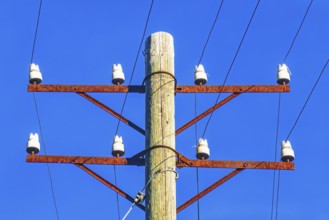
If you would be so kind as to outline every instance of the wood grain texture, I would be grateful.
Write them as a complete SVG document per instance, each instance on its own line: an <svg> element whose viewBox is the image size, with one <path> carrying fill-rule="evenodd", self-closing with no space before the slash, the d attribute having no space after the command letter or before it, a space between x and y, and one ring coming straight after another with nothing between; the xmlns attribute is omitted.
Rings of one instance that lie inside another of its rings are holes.
<svg viewBox="0 0 329 220"><path fill-rule="evenodd" d="M146 75L151 74L146 83L146 140L145 146L148 148L157 145L164 145L175 149L175 141L174 92L175 90L173 77L167 74L160 74L162 73L152 74L153 73L163 71L174 75L174 52L173 39L170 34L163 32L158 32L151 35L146 42L146 58L145 62L146 68ZM150 151L146 156L146 183L150 182L146 190L146 220L176 220L176 175L174 171L176 168L174 152L169 149L161 148Z"/></svg>

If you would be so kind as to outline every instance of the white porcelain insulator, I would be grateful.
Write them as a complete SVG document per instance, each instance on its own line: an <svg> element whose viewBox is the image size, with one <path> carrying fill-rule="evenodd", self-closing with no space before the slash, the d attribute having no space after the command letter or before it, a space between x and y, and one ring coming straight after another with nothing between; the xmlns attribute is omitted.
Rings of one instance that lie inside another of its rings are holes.
<svg viewBox="0 0 329 220"><path fill-rule="evenodd" d="M40 71L39 66L36 64L32 63L30 66L29 79L29 83L31 84L35 84L33 83L39 84L41 83L43 79L42 80L42 75Z"/></svg>
<svg viewBox="0 0 329 220"><path fill-rule="evenodd" d="M290 72L288 66L285 64L279 64L278 66L277 79L277 83L281 85L288 84L289 84L290 80Z"/></svg>
<svg viewBox="0 0 329 220"><path fill-rule="evenodd" d="M125 79L125 78L122 68L121 64L113 64L112 79L112 83L115 85L120 85L124 83Z"/></svg>
<svg viewBox="0 0 329 220"><path fill-rule="evenodd" d="M281 144L282 148L281 149L281 159L283 162L292 161L295 159L294 149L293 151L290 141L282 141Z"/></svg>
<svg viewBox="0 0 329 220"><path fill-rule="evenodd" d="M199 159L208 159L210 155L210 149L209 149L207 140L205 139L200 138L199 141L198 145L196 149L196 157Z"/></svg>
<svg viewBox="0 0 329 220"><path fill-rule="evenodd" d="M112 155L115 157L119 156L123 156L125 152L124 150L124 146L123 141L121 136L116 135L114 138L114 139L112 147Z"/></svg>
<svg viewBox="0 0 329 220"><path fill-rule="evenodd" d="M195 79L194 81L195 85L205 85L207 83L208 79L207 80L207 75L204 68L202 64L199 64L199 65L195 67L194 79Z"/></svg>
<svg viewBox="0 0 329 220"><path fill-rule="evenodd" d="M26 148L27 153L32 154L34 153L35 154L39 153L40 149L40 146L39 137L37 133L33 134L34 133L30 133L27 145L27 150Z"/></svg>

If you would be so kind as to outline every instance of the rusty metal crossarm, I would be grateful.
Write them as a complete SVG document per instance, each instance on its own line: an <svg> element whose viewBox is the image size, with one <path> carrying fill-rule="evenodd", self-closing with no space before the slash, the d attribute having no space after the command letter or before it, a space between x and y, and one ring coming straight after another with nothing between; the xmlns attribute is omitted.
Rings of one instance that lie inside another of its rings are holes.
<svg viewBox="0 0 329 220"><path fill-rule="evenodd" d="M129 195L115 185L111 183L102 177L98 174L82 164L75 164L75 165L83 170L96 179L108 187L116 192L120 195L125 198L129 201L133 203L134 203L134 198ZM141 204L136 203L136 206L145 211L145 206Z"/></svg>
<svg viewBox="0 0 329 220"><path fill-rule="evenodd" d="M86 92L91 93L95 92L98 93L128 93L126 92L133 93L145 93L145 90L144 86L126 86L114 85L116 86L108 85L69 85L47 84L29 84L28 87L28 91L31 92Z"/></svg>
<svg viewBox="0 0 329 220"><path fill-rule="evenodd" d="M243 92L250 93L272 93L287 92L291 91L289 85L235 85L213 86L209 86L199 85L197 86L177 86L176 89L176 93L239 93Z"/></svg>
<svg viewBox="0 0 329 220"><path fill-rule="evenodd" d="M290 170L294 170L294 163L288 162L276 162L254 161L236 161L214 160L190 160L184 156L183 160L177 160L177 167L180 168L196 167L205 168L224 168L247 169L257 169ZM75 156L61 156L29 155L25 158L27 162L38 163L53 163L76 164L87 164L110 165L128 165L145 166L145 158L123 158L101 157Z"/></svg>
<svg viewBox="0 0 329 220"><path fill-rule="evenodd" d="M145 160L141 158L136 158L132 159L128 158L119 158L105 157L83 156L66 156L34 155L29 155L25 158L27 162L38 163L49 163L70 164L83 164L114 165L127 165L144 166L145 164Z"/></svg>
<svg viewBox="0 0 329 220"><path fill-rule="evenodd" d="M195 196L190 199L186 202L180 206L178 207L176 212L178 213L192 204L215 189L219 186L221 185L238 174L245 169L237 169L233 171L219 180L215 182L215 183L208 187L204 190Z"/></svg>
<svg viewBox="0 0 329 220"><path fill-rule="evenodd" d="M189 167L210 168L227 168L246 169L262 169L283 170L294 170L294 163L288 162L277 162L255 161L236 161L216 160L190 160L186 163L177 164L178 169L179 168Z"/></svg>
<svg viewBox="0 0 329 220"><path fill-rule="evenodd" d="M85 93L81 92L77 92L77 94L91 102L105 111L109 113L124 123L128 125L140 133L144 135L145 135L145 130L141 128L137 125L132 122L124 117L118 113L114 111L114 110L102 103L96 99Z"/></svg>
<svg viewBox="0 0 329 220"><path fill-rule="evenodd" d="M145 93L145 87L136 85L125 86L121 86L115 85L116 86L108 85L67 85L45 84L38 84L32 85L31 83L28 87L28 92L82 92L113 93L127 93L125 92L134 93ZM233 93L245 91L248 93L267 93L290 92L290 85L235 85L213 86L186 86L182 85L176 87L176 93Z"/></svg>

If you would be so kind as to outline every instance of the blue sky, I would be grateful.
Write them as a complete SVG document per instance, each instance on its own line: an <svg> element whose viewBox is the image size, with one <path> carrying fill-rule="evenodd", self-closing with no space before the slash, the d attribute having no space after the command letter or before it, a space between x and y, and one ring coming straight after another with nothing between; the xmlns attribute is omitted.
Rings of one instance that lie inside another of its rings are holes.
<svg viewBox="0 0 329 220"><path fill-rule="evenodd" d="M111 84L112 63L121 63L128 80L130 78L151 1L62 1L50 1L44 0L33 61L39 64L45 84ZM32 94L27 92L29 66L39 2L35 1L12 0L2 2L0 9L1 44L0 57L4 84L0 90L2 95L1 122L1 137L4 151L0 164L2 176L0 183L0 219L56 219L46 165L25 163L25 146L30 132L40 133ZM327 171L329 109L327 86L329 81L328 66L290 138L296 155L296 171L281 171L278 216L280 220L327 219L329 215L329 175ZM278 94L243 94L215 112L206 133L211 152L211 160L241 160L274 161L274 155ZM283 61L310 1L267 0L261 1L227 81L227 85L258 84L276 84L276 66ZM75 94L65 93L36 93L45 144L49 155L83 155L110 156L111 146L116 127L117 120ZM312 5L301 30L286 61L292 73L291 92L282 94L279 141L285 139L328 57L329 47L329 1L317 0ZM146 36L158 31L165 31L173 34L175 49L175 75L179 85L193 85L194 67L198 61L218 8L220 1L168 1L154 1ZM200 219L271 219L271 210L273 171L261 170L246 170L200 200ZM60 220L83 219L118 219L115 193L73 165L50 164ZM257 1L225 1L202 61L208 74L209 86L222 84ZM144 186L144 169L140 167L117 167L119 187L133 196ZM180 177L177 181L177 205L181 204L196 194L196 169L185 168L178 170ZM194 117L194 95L177 94L176 99L176 129ZM140 94L130 94L123 115L144 128L144 96ZM118 132L124 139L127 157L144 149L144 137L122 123ZM195 135L192 127L176 137L176 149L191 159L195 157ZM230 171L225 169L200 169L200 188L204 189ZM94 94L97 98L115 110L120 111L124 94ZM197 110L199 114L214 104L217 95L199 94ZM133 85L140 85L144 77L144 56L140 54L132 82ZM113 168L109 166L90 166L110 181L114 182ZM197 219L197 208L195 204L178 214L179 219ZM127 219L143 219L143 212L135 207ZM131 203L120 198L121 218L128 209ZM198 135L202 134L206 122L206 118L198 124ZM40 153L44 153L43 145Z"/></svg>

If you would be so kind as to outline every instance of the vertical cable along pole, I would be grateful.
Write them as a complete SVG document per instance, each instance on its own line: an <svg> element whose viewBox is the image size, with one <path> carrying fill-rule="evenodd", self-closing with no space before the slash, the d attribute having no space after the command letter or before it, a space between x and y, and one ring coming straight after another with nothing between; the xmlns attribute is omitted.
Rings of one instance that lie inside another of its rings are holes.
<svg viewBox="0 0 329 220"><path fill-rule="evenodd" d="M146 148L161 144L175 149L175 131L174 108L174 93L175 89L174 70L174 53L173 38L170 34L163 32L157 32L148 37L145 48L146 92L146 136L145 144ZM169 149L163 148L158 148L150 151L146 156L145 181L149 184L146 190L146 220L176 220L176 177L175 172L161 172L171 170L175 171L176 167L176 161L174 152ZM160 172L162 173L155 176L154 175Z"/></svg>

